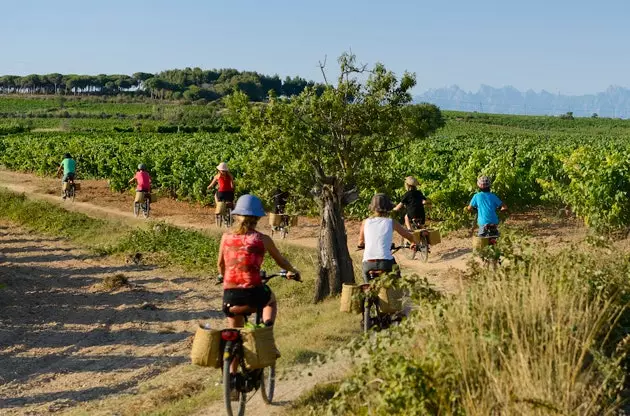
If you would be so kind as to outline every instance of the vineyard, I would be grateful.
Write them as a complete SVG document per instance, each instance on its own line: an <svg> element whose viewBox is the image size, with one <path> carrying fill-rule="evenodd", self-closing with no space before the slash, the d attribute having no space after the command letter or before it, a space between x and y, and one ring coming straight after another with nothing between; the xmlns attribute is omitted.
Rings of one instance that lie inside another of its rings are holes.
<svg viewBox="0 0 630 416"><path fill-rule="evenodd" d="M523 210L535 205L568 206L590 226L605 232L630 225L630 202L627 196L630 191L630 125L627 121L601 119L565 120L548 117L536 117L541 123L534 123L527 117L447 113L448 124L434 136L388 153L377 154L367 162L366 174L359 182L360 200L347 208L351 215L364 215L367 199L376 191L388 192L398 199L402 193L402 178L408 175L417 175L423 190L435 204L431 216L442 221L445 228L456 228L469 219L461 211L475 190L475 179L480 173L494 177L494 190L513 210ZM0 136L0 163L10 169L48 175L54 173L63 153L70 152L77 159L81 178L108 178L114 191L124 191L137 163L148 164L156 185L164 194L192 201L209 202L206 188L220 160L228 162L235 176L238 193L254 192L267 197L279 185L290 187L291 160L283 166L268 167L268 174L261 178L257 164L257 150L237 133L173 133L125 132L125 125L112 120L72 120L75 132L22 132ZM294 205L305 213L315 208L305 187L292 190Z"/></svg>

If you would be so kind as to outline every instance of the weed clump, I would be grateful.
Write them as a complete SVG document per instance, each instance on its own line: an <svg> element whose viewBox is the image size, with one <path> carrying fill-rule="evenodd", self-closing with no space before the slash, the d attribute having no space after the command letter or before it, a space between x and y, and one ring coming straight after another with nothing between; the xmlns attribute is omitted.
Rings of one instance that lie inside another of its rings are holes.
<svg viewBox="0 0 630 416"><path fill-rule="evenodd" d="M129 285L129 281L128 277L123 274L118 274L106 276L103 280L101 284L102 289L108 291L113 291Z"/></svg>

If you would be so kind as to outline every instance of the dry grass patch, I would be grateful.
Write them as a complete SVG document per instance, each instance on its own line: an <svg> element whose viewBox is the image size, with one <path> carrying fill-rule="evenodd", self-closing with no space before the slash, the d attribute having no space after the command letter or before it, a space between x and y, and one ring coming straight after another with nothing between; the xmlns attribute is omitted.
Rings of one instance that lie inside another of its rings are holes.
<svg viewBox="0 0 630 416"><path fill-rule="evenodd" d="M129 287L129 281L128 277L121 273L118 274L106 276L103 280L100 285L101 289L105 291L114 291L119 289L123 287Z"/></svg>

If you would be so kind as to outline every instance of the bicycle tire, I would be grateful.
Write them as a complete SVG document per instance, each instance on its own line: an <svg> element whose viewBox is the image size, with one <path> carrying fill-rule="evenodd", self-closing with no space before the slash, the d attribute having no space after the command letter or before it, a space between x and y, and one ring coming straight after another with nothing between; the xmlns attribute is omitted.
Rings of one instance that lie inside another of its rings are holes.
<svg viewBox="0 0 630 416"><path fill-rule="evenodd" d="M369 298L367 295L364 301L363 316L363 331L364 333L368 333L372 327L371 309L374 304Z"/></svg>
<svg viewBox="0 0 630 416"><path fill-rule="evenodd" d="M71 202L73 202L75 201L75 197L76 193L75 190L75 186L76 185L72 184L70 186L70 193L69 197L71 198Z"/></svg>
<svg viewBox="0 0 630 416"><path fill-rule="evenodd" d="M215 223L217 227L222 227L222 223L223 219L222 215L218 214L216 214L215 217Z"/></svg>
<svg viewBox="0 0 630 416"><path fill-rule="evenodd" d="M150 201L146 199L145 200L143 207L143 215L145 219L149 217L150 211Z"/></svg>
<svg viewBox="0 0 630 416"><path fill-rule="evenodd" d="M429 252L428 243L427 237L423 234L420 238L421 239L420 244L417 248L416 252L417 251L419 255L420 260L424 262L428 262L428 256Z"/></svg>
<svg viewBox="0 0 630 416"><path fill-rule="evenodd" d="M263 401L267 404L271 404L273 399L275 388L275 365L263 369L261 377L261 392Z"/></svg>
<svg viewBox="0 0 630 416"><path fill-rule="evenodd" d="M234 416L235 414L239 416L244 416L245 412L246 399L246 395L243 391L238 393L238 402L237 413L233 413L233 405L231 395L232 377L230 371L231 364L233 358L230 352L231 348L231 343L226 343L224 354L224 358L223 367L223 379L224 401L227 416Z"/></svg>
<svg viewBox="0 0 630 416"><path fill-rule="evenodd" d="M288 234L288 230L285 226L283 229L282 227L281 233L281 237L282 239L286 239L286 238Z"/></svg>
<svg viewBox="0 0 630 416"><path fill-rule="evenodd" d="M139 216L140 208L140 204L138 202L134 202L133 213L134 211L134 216L137 217Z"/></svg>

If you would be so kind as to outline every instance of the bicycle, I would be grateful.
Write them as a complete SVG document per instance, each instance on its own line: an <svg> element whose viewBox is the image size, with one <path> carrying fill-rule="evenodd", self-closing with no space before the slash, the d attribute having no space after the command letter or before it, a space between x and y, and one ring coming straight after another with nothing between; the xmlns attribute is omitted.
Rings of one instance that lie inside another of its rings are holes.
<svg viewBox="0 0 630 416"><path fill-rule="evenodd" d="M381 308L381 300L378 295L378 292L372 288L372 281L383 275L389 273L383 270L370 270L368 273L370 277L370 282L359 285L363 294L363 299L361 312L362 316L362 324L363 332L366 333L375 327L379 330L388 329L391 325L399 323L402 319L403 315L399 313L386 313ZM396 252L405 246L392 246L392 254ZM360 245L359 250L364 249Z"/></svg>
<svg viewBox="0 0 630 416"><path fill-rule="evenodd" d="M415 259L417 254L424 263L428 261L429 248L428 231L424 227L424 226L419 219L411 219L411 232L420 230L419 240L415 246L409 242L402 238L401 246L405 249L406 257L411 260Z"/></svg>
<svg viewBox="0 0 630 416"><path fill-rule="evenodd" d="M69 199L73 202L74 202L76 194L76 185L73 178L69 178L67 182L64 184L63 195L62 199L65 200Z"/></svg>
<svg viewBox="0 0 630 416"><path fill-rule="evenodd" d="M485 242L481 243L481 251L480 256L484 265L496 267L496 266L501 264L500 253L496 246L497 246L499 236L498 227L496 224L485 224L482 233L476 237L485 240Z"/></svg>
<svg viewBox="0 0 630 416"><path fill-rule="evenodd" d="M233 203L229 201L218 201L225 203L225 208L219 213L215 213L216 226L221 227L226 226L228 229L232 224L232 213Z"/></svg>
<svg viewBox="0 0 630 416"><path fill-rule="evenodd" d="M260 389L263 401L268 405L272 402L275 389L275 365L260 369L247 369L244 358L242 337L239 328L229 328L221 330L221 339L225 344L223 350L223 381L224 399L227 416L233 416L232 401L233 390L237 392L237 399L238 403L237 410L239 416L244 415L247 401L247 394ZM230 312L236 315L243 315L246 323L249 315L254 314L256 327L262 323L262 308L253 308L246 305L230 307ZM270 279L278 276L287 278L287 271L281 269L279 273L268 275L261 270L261 277L265 286ZM237 373L232 374L231 369L232 364L235 360L239 363ZM300 282L300 275L295 275L292 280ZM217 284L223 283L220 275Z"/></svg>
<svg viewBox="0 0 630 416"><path fill-rule="evenodd" d="M279 232L282 239L285 239L288 235L289 230L291 226L291 216L283 213L278 215L282 217L279 225L271 227L271 236L273 237L276 232Z"/></svg>
<svg viewBox="0 0 630 416"><path fill-rule="evenodd" d="M134 216L137 217L139 216L140 212L142 212L144 218L148 218L150 213L151 196L150 192L142 192L143 196L142 201L134 201ZM141 192L140 190L135 193Z"/></svg>

